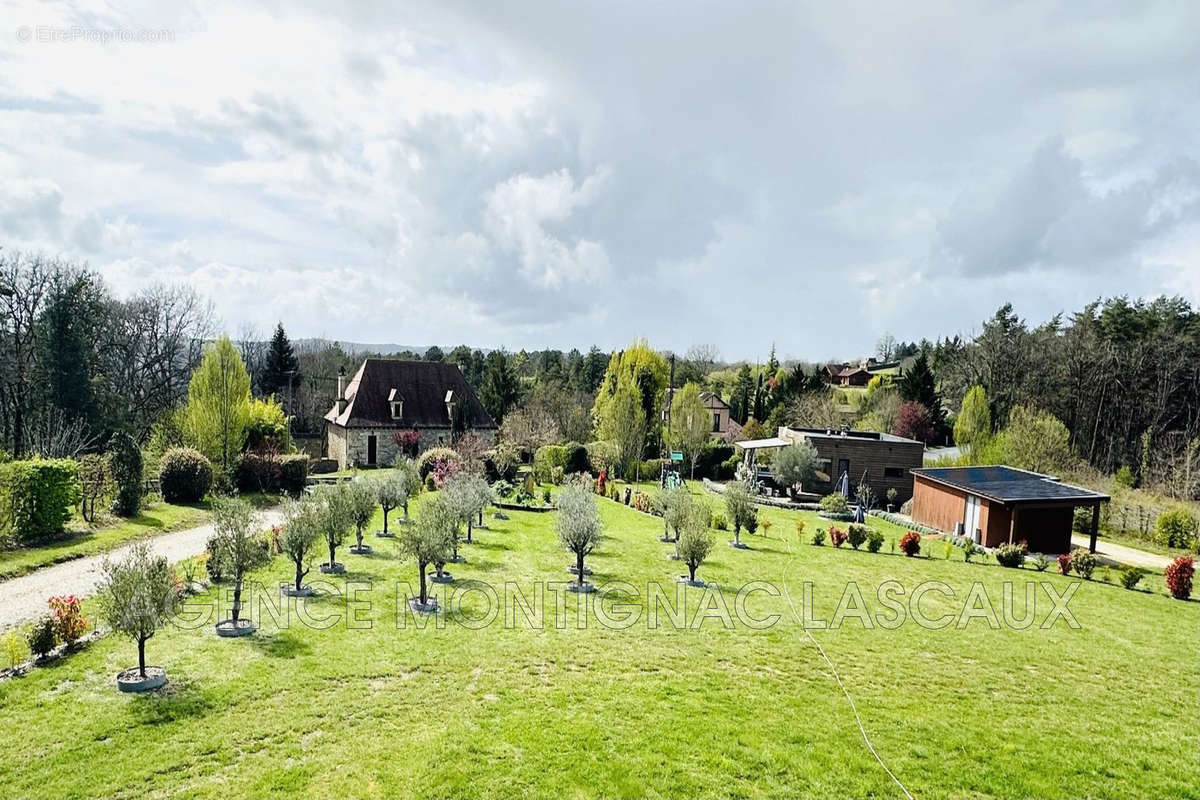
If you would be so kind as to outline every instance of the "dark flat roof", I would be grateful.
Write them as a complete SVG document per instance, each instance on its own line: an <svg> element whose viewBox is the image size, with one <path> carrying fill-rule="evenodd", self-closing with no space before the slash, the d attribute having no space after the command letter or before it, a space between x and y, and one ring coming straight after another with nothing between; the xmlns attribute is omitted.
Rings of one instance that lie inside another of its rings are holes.
<svg viewBox="0 0 1200 800"><path fill-rule="evenodd" d="M979 467L923 468L910 470L915 475L954 488L1007 504L1015 503L1060 502L1083 502L1106 501L1110 499L1107 495L1061 482L1055 477L1007 466L977 466Z"/></svg>

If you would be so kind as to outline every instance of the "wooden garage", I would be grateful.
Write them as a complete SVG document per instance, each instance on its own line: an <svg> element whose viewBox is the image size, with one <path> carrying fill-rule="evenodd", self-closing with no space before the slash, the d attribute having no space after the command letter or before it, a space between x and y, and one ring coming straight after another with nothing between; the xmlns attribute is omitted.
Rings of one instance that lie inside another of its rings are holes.
<svg viewBox="0 0 1200 800"><path fill-rule="evenodd" d="M1075 507L1091 507L1091 548L1094 552L1101 504L1110 500L1107 495L1061 482L1055 477L1006 466L914 469L913 518L915 522L942 531L962 534L987 547L1025 542L1031 552L1064 553L1070 551L1072 526Z"/></svg>

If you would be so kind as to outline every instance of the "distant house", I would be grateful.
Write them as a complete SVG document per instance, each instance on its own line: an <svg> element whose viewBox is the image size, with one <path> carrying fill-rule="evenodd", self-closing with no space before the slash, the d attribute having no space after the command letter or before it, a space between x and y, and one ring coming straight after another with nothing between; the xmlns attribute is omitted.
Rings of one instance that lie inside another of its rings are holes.
<svg viewBox="0 0 1200 800"><path fill-rule="evenodd" d="M1100 505L1110 499L1107 495L1060 482L1057 478L1007 466L981 466L977 467L919 469L912 471L915 479L912 516L917 523L946 532L957 532L960 525L963 535L987 547L1025 542L1033 553L1069 553L1075 507L1092 508L1092 548L1094 552Z"/></svg>
<svg viewBox="0 0 1200 800"><path fill-rule="evenodd" d="M838 385L843 386L866 386L873 376L868 370L862 367L847 367L839 372L837 376Z"/></svg>
<svg viewBox="0 0 1200 800"><path fill-rule="evenodd" d="M741 425L730 418L730 406L717 395L710 392L701 392L700 397L712 415L712 433L714 437L730 442L734 441L741 433Z"/></svg>
<svg viewBox="0 0 1200 800"><path fill-rule="evenodd" d="M839 383L839 374L850 366L845 363L830 363L820 367L820 374L823 380L827 383L835 385Z"/></svg>
<svg viewBox="0 0 1200 800"><path fill-rule="evenodd" d="M898 502L903 503L913 495L912 471L923 464L924 444L919 441L889 434L845 429L789 428L781 425L776 436L767 439L740 441L735 443L745 451L745 460L752 467L756 466L758 452L806 442L814 447L820 460L820 468L816 480L801 487L805 493L824 495L840 489L840 477L844 474L852 497L859 483L865 483L874 490L878 503L885 503L888 489L896 489ZM757 470L760 477L771 477L768 468Z"/></svg>
<svg viewBox="0 0 1200 800"><path fill-rule="evenodd" d="M457 435L468 430L489 442L494 441L497 425L487 412L457 366L451 363L367 358L347 385L344 375L339 376L337 401L326 415L326 454L344 469L350 466L390 465L405 448L412 456L430 447L450 444Z"/></svg>

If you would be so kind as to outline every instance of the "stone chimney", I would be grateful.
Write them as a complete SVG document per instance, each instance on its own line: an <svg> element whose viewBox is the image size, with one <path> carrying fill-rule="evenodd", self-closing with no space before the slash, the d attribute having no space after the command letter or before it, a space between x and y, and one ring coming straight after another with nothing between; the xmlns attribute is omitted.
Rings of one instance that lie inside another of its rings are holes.
<svg viewBox="0 0 1200 800"><path fill-rule="evenodd" d="M347 405L347 401L345 395L345 371L344 367L340 367L338 376L337 395L336 402L339 415L345 411Z"/></svg>

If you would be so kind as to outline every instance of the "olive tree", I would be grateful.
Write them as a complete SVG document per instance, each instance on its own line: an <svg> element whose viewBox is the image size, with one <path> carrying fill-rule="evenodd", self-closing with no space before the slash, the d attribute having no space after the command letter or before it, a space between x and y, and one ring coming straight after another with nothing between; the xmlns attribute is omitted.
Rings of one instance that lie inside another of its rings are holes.
<svg viewBox="0 0 1200 800"><path fill-rule="evenodd" d="M594 493L577 484L565 486L559 493L556 526L559 539L563 546L576 556L576 581L570 584L570 591L588 592L593 589L585 580L585 557L592 552L601 539L602 530Z"/></svg>
<svg viewBox="0 0 1200 800"><path fill-rule="evenodd" d="M233 603L229 622L234 629L239 627L244 576L248 572L269 562L270 553L258 527L255 511L248 501L239 497L220 497L213 502L212 513L215 541L222 563L231 573L234 584Z"/></svg>
<svg viewBox="0 0 1200 800"><path fill-rule="evenodd" d="M375 534L380 537L390 538L394 535L389 530L389 515L391 510L407 504L408 499L406 478L400 471L393 471L377 479L372 482L376 500L383 512L383 529Z"/></svg>
<svg viewBox="0 0 1200 800"><path fill-rule="evenodd" d="M295 577L294 588L290 593L294 595L304 594L303 580L311 570L311 562L315 555L315 549L322 536L320 507L316 502L287 500L283 508L283 534L281 542L281 550L295 566Z"/></svg>
<svg viewBox="0 0 1200 800"><path fill-rule="evenodd" d="M457 516L442 502L436 499L425 504L413 525L404 526L396 540L401 555L416 560L419 576L419 601L421 609L428 610L429 605L427 588L426 569L431 564L439 565L439 575L450 553L451 539L457 530L458 524Z"/></svg>
<svg viewBox="0 0 1200 800"><path fill-rule="evenodd" d="M423 487L418 466L414 459L402 456L396 460L394 473L403 487L403 495L399 505L404 510L405 520L409 520L409 502L419 494Z"/></svg>
<svg viewBox="0 0 1200 800"><path fill-rule="evenodd" d="M749 525L756 512L749 489L742 482L735 482L728 485L725 494L725 503L726 511L729 521L733 525L735 536L733 546L740 548L745 546L740 542L740 530Z"/></svg>
<svg viewBox="0 0 1200 800"><path fill-rule="evenodd" d="M773 475L777 482L791 490L815 480L819 463L819 455L811 443L806 441L784 447L775 453L771 468Z"/></svg>
<svg viewBox="0 0 1200 800"><path fill-rule="evenodd" d="M689 491L680 485L660 492L658 504L664 518L664 530L663 541L674 542L678 541L680 529L683 518L693 499Z"/></svg>
<svg viewBox="0 0 1200 800"><path fill-rule="evenodd" d="M378 500L376 492L372 482L365 480L355 480L346 485L347 500L350 518L355 528L356 543L351 551L359 554L371 552L371 547L363 545L363 531L373 517Z"/></svg>
<svg viewBox="0 0 1200 800"><path fill-rule="evenodd" d="M127 556L119 561L106 560L102 566L103 577L98 596L101 616L111 628L136 642L138 649L138 674L142 679L146 679L145 643L166 621L174 606L175 599L173 574L165 557L153 556L148 543L142 542L131 546Z"/></svg>
<svg viewBox="0 0 1200 800"><path fill-rule="evenodd" d="M450 504L458 513L460 517L466 524L466 543L473 543L473 529L476 517L481 517L483 511L492 500L491 488L483 477L471 474L458 473L448 481L443 489L444 494Z"/></svg>
<svg viewBox="0 0 1200 800"><path fill-rule="evenodd" d="M713 547L714 541L710 530L711 512L706 506L700 503L694 503L689 508L682 521L677 546L679 557L688 567L688 581L696 585L696 570L702 564Z"/></svg>
<svg viewBox="0 0 1200 800"><path fill-rule="evenodd" d="M321 572L336 573L344 571L344 567L336 561L336 548L342 544L353 523L353 518L350 508L347 484L338 483L318 487L313 496L313 502L317 504L317 512L320 522L319 529L328 549L329 562L320 566Z"/></svg>

